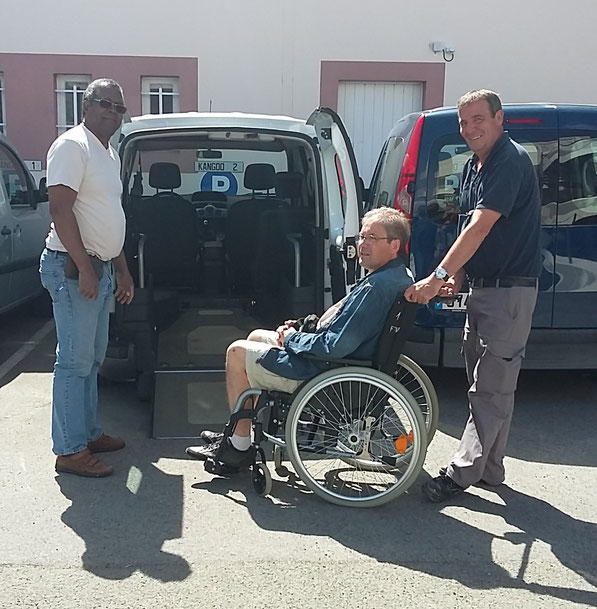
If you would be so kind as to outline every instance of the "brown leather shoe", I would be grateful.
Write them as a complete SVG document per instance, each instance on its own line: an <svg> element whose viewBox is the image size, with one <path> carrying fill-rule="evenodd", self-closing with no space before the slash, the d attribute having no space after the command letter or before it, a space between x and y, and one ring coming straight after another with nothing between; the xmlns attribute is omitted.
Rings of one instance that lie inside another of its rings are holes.
<svg viewBox="0 0 597 609"><path fill-rule="evenodd" d="M103 452L110 452L122 449L125 445L124 439L117 437L112 437L103 433L97 440L88 443L87 447L92 453Z"/></svg>
<svg viewBox="0 0 597 609"><path fill-rule="evenodd" d="M86 477L103 477L111 475L114 471L113 467L104 463L92 454L88 448L81 451L70 455L58 456L56 459L55 471L59 473L69 473Z"/></svg>

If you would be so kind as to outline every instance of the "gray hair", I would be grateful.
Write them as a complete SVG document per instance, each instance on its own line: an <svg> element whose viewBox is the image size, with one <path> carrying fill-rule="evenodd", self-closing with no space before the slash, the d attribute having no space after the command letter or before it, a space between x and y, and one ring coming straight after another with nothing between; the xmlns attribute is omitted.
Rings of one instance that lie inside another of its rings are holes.
<svg viewBox="0 0 597 609"><path fill-rule="evenodd" d="M387 207L381 207L369 211L363 217L362 222L368 221L378 223L385 228L388 240L398 239L400 242L400 250L403 254L410 238L410 224L406 215L401 211Z"/></svg>
<svg viewBox="0 0 597 609"><path fill-rule="evenodd" d="M457 103L457 107L460 108L480 100L485 100L488 102L491 114L493 117L500 110L502 109L502 104L499 95L493 91L486 89L476 89L468 92L462 96L460 98Z"/></svg>
<svg viewBox="0 0 597 609"><path fill-rule="evenodd" d="M117 88L120 92L122 96L123 94L122 88L115 80L107 78L100 78L91 82L87 87L83 95L83 100L88 101L98 97L98 90L108 88Z"/></svg>

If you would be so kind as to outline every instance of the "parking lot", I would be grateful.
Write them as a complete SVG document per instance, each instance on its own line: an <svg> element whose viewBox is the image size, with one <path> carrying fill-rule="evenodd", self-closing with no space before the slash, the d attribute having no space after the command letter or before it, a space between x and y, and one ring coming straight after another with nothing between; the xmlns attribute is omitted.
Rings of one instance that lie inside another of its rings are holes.
<svg viewBox="0 0 597 609"><path fill-rule="evenodd" d="M438 506L425 502L419 484L436 472L454 450L466 418L464 373L459 370L430 371L441 401L440 425L418 483L405 495L383 508L368 510L345 509L322 502L299 484L275 479L271 497L256 497L247 475L215 480L183 453L188 441L149 439L149 407L137 400L131 384L101 383L101 413L107 432L124 435L129 445L122 451L105 457L117 470L113 477L96 480L54 474L50 440L50 391L55 340L50 317L32 305L0 317L0 552L0 607L229 607L363 607L597 607L597 496L595 492L597 408L597 372L522 371L507 463L507 484L492 490L475 486L451 505Z"/></svg>

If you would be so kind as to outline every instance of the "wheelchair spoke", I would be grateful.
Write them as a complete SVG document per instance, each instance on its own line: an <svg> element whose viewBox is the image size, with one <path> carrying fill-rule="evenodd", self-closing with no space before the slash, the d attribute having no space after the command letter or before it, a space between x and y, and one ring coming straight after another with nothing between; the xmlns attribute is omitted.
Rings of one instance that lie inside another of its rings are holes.
<svg viewBox="0 0 597 609"><path fill-rule="evenodd" d="M340 372L330 371L321 375L322 381L307 384L307 388L299 393L289 412L286 428L286 437L288 454L298 475L310 488L330 501L347 505L354 503L375 505L385 502L408 487L421 466L427 439L424 423L416 404L403 387L385 375L376 371L354 373L358 368L347 368Z"/></svg>

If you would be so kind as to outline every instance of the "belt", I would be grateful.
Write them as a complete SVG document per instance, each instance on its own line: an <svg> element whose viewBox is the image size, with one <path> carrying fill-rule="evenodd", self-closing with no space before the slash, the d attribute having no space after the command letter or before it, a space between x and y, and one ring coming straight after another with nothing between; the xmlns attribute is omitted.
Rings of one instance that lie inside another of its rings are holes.
<svg viewBox="0 0 597 609"><path fill-rule="evenodd" d="M537 287L538 283L538 279L534 277L525 277L505 276L507 277L487 278L474 278L469 280L470 286L476 288L496 288L503 287L501 288L520 287Z"/></svg>
<svg viewBox="0 0 597 609"><path fill-rule="evenodd" d="M49 248L46 247L46 250L53 253L54 254L62 256L69 256L68 252L64 252L59 250L56 250ZM112 261L105 261L98 257L93 254L87 254L90 256L94 258L105 264L107 264Z"/></svg>

